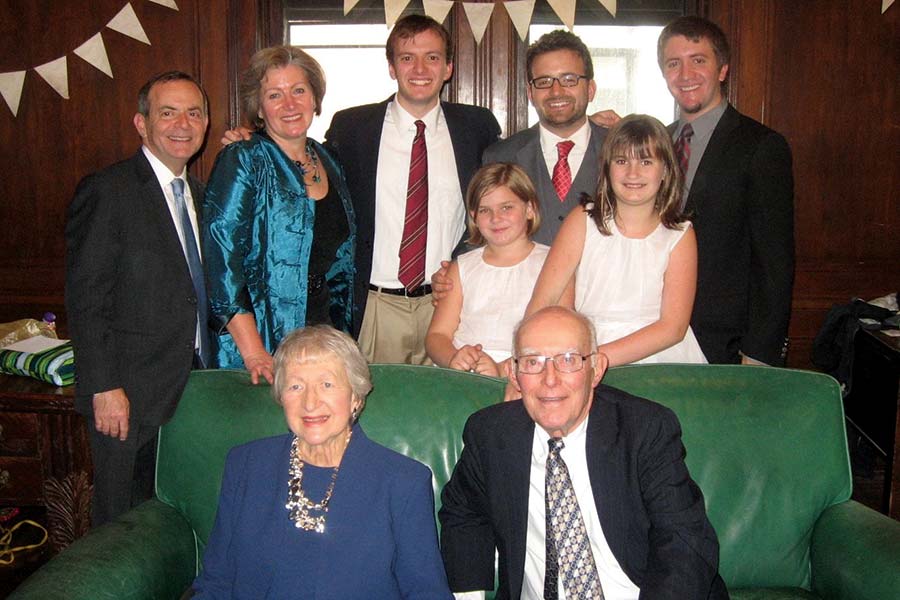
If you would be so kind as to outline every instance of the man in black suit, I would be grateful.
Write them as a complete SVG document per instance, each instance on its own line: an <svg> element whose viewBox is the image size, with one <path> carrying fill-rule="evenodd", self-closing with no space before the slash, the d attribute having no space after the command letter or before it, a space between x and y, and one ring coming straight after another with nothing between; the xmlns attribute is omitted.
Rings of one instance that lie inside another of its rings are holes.
<svg viewBox="0 0 900 600"><path fill-rule="evenodd" d="M534 236L535 241L551 245L564 218L578 203L582 193L593 195L596 191L599 169L599 154L607 130L588 119L586 111L596 92L592 59L589 50L580 38L565 30L556 30L542 36L527 49L526 60L527 94L539 117L539 123L489 147L483 155L483 163L512 162L523 168L535 184L541 202L542 224ZM567 165L569 186L562 198L554 184L554 174L561 168L564 161ZM599 113L594 118L600 121L605 113Z"/></svg>
<svg viewBox="0 0 900 600"><path fill-rule="evenodd" d="M442 492L441 545L450 585L459 598L477 597L474 591L494 589L494 548L499 552L499 598L554 598L562 588L568 597L599 597L597 591L576 596L568 575L572 550L564 541L584 540L581 581L598 581L607 597L686 600L729 597L718 571L718 541L705 513L703 495L686 470L678 420L668 408L599 384L608 363L605 356L597 353L592 326L582 315L563 307L547 307L522 321L515 334L515 366L511 377L524 399L491 406L471 416L463 433L464 448L452 476ZM573 490L577 506L557 520L555 494L570 498ZM554 487L560 465L551 448L563 442L557 456L565 463L567 488Z"/></svg>
<svg viewBox="0 0 900 600"><path fill-rule="evenodd" d="M203 187L186 172L186 163L201 148L208 123L206 95L188 74L172 71L153 78L140 90L134 124L143 141L142 148L132 157L85 178L79 184L68 211L66 231L66 303L76 360L76 408L87 417L94 469L93 524L97 527L153 495L157 430L173 413L193 364L201 367L209 346L202 267L199 261L197 218Z"/></svg>
<svg viewBox="0 0 900 600"><path fill-rule="evenodd" d="M792 157L788 144L780 134L737 112L723 97L722 89L728 74L730 49L723 33L714 23L697 17L682 17L667 25L658 39L658 60L669 89L680 108L680 120L670 126L677 148L686 147L686 212L692 218L698 245L698 281L691 326L710 363L763 363L778 366L785 364L794 264Z"/></svg>
<svg viewBox="0 0 900 600"><path fill-rule="evenodd" d="M387 40L386 51L390 76L397 81L398 92L385 102L355 107L336 113L326 134L326 144L336 151L344 168L357 219L356 276L354 331L368 360L376 362L426 363L424 339L433 312L429 275L438 269L441 260L447 260L464 235L466 218L462 197L486 147L497 139L501 130L491 112L481 107L441 102L439 96L444 83L451 77L453 68L451 39L446 29L430 17L411 15L398 20ZM423 281L410 289L400 281L399 258L410 174L411 152L419 122L423 123L427 152L427 241Z"/></svg>

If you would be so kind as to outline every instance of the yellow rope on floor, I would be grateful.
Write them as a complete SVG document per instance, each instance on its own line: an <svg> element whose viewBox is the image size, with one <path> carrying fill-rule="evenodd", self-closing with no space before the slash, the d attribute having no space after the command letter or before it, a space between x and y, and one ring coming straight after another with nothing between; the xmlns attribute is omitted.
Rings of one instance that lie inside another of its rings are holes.
<svg viewBox="0 0 900 600"><path fill-rule="evenodd" d="M43 545L47 542L48 536L47 530L37 522L25 519L19 522L9 529L0 525L0 557L0 565L8 565L14 562L16 552L37 548ZM12 546L13 540L13 533L22 526L27 524L37 528L42 532L42 538L38 543L20 546Z"/></svg>

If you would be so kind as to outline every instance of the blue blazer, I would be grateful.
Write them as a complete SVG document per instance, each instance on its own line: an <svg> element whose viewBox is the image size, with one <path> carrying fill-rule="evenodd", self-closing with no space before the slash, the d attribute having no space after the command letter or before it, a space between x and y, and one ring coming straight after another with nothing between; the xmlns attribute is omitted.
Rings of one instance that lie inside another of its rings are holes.
<svg viewBox="0 0 900 600"><path fill-rule="evenodd" d="M286 510L289 455L293 434L258 440L231 450L226 461L217 516L203 560L203 571L194 584L197 598L380 599L408 598L452 600L438 547L430 469L421 464L370 441L357 424L340 466L323 534L296 529ZM311 493L312 500L319 501L323 494Z"/></svg>

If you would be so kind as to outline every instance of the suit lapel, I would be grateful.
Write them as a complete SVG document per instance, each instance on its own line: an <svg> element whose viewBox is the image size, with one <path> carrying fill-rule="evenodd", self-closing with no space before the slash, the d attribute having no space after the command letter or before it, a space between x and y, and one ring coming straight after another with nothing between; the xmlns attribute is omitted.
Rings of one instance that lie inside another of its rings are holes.
<svg viewBox="0 0 900 600"><path fill-rule="evenodd" d="M460 188L464 197L470 179L481 162L481 156L475 156L473 151L476 147L470 136L468 127L463 114L458 113L455 106L441 101L441 106L450 136L454 154Z"/></svg>
<svg viewBox="0 0 900 600"><path fill-rule="evenodd" d="M589 122L590 133L589 142L577 174L572 183L572 187L566 199L568 206L576 206L579 202L580 190L588 190L592 196L597 187L598 167L600 149L605 136L605 130L601 127Z"/></svg>
<svg viewBox="0 0 900 600"><path fill-rule="evenodd" d="M710 180L719 170L718 166L724 155L724 151L728 144L731 133L739 124L738 112L729 104L716 126L704 152L693 179L686 206L686 213L697 215L701 209L701 205L705 196L705 190Z"/></svg>
<svg viewBox="0 0 900 600"><path fill-rule="evenodd" d="M528 501L530 489L530 474L533 439L535 425L526 412L523 404L519 400L520 406L504 429L498 443L506 458L503 462L508 472L495 474L504 480L508 523L509 547L508 566L510 598L520 598L524 573L528 516Z"/></svg>

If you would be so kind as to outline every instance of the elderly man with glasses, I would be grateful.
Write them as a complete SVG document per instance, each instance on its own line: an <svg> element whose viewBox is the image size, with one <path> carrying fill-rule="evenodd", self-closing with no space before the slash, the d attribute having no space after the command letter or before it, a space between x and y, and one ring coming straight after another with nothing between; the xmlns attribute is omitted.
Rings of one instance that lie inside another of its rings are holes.
<svg viewBox="0 0 900 600"><path fill-rule="evenodd" d="M522 320L514 334L515 364L511 377L524 399L492 406L473 415L464 428L464 450L442 495L441 546L450 586L458 599L478 598L494 587L495 551L499 552L499 598L707 599L729 598L718 570L718 540L705 512L703 495L686 470L679 421L668 408L599 384L608 363L605 356L597 353L592 326L584 316L564 307L548 307Z"/></svg>

